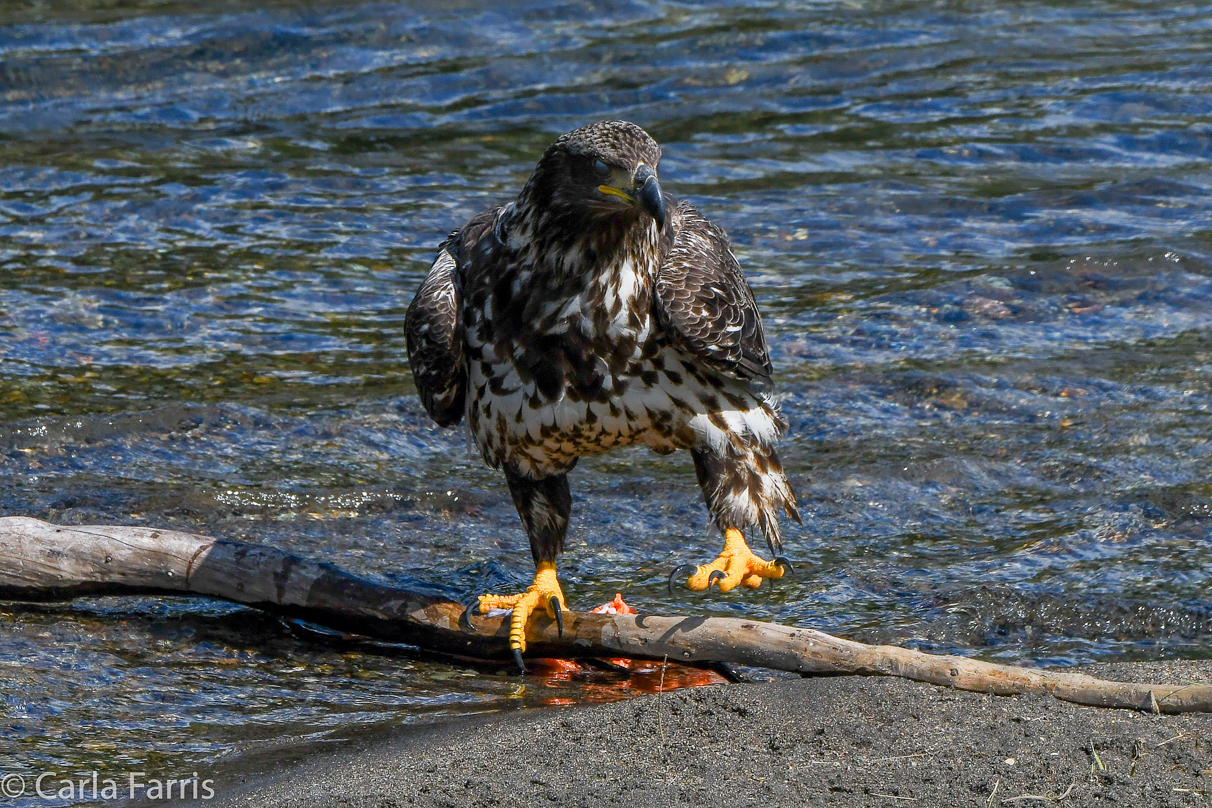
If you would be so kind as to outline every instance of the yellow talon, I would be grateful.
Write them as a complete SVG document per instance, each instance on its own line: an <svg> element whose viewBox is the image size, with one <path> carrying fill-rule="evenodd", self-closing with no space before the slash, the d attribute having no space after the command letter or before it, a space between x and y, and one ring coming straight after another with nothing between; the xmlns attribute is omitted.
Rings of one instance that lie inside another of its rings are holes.
<svg viewBox="0 0 1212 808"><path fill-rule="evenodd" d="M687 588L698 591L706 590L714 580L721 592L727 592L740 585L750 588L758 588L763 578L777 579L783 577L785 570L781 564L767 561L755 555L746 544L743 534L737 529L731 528L725 531L725 545L719 556L710 564L698 566L695 573L687 580Z"/></svg>
<svg viewBox="0 0 1212 808"><path fill-rule="evenodd" d="M549 617L558 619L557 606L553 606L553 599L561 610L564 606L565 600L556 575L555 562L538 562L532 585L523 593L515 595L483 595L479 597L480 611L484 613L491 609L512 609L509 640L510 648L520 654L526 650L525 629L530 616L535 609L541 605L545 608Z"/></svg>

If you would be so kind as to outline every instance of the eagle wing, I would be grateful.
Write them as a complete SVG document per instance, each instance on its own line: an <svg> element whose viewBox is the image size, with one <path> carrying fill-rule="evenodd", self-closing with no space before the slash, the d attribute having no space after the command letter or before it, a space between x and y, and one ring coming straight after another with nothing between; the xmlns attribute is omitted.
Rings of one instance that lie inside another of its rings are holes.
<svg viewBox="0 0 1212 808"><path fill-rule="evenodd" d="M463 280L471 250L493 245L483 240L496 238L492 227L501 208L481 212L448 237L440 246L436 258L408 308L405 320L406 345L415 382L425 410L441 427L456 426L462 419L466 395L467 373L464 359Z"/></svg>
<svg viewBox="0 0 1212 808"><path fill-rule="evenodd" d="M408 308L405 320L406 343L410 364L419 395L426 411L441 426L456 426L462 418L466 391L466 374L463 359L462 283L452 243L458 234L454 234L441 247L435 260Z"/></svg>
<svg viewBox="0 0 1212 808"><path fill-rule="evenodd" d="M755 388L764 389L771 384L772 367L755 300L724 232L685 202L675 202L670 220L672 242L660 266L656 280L655 308L658 322L677 345L710 368L732 378L753 383Z"/></svg>

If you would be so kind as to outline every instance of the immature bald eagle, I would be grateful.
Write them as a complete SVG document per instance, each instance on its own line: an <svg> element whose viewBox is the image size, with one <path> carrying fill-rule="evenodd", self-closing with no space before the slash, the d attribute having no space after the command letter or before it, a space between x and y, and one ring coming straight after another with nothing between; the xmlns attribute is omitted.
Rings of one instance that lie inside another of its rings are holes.
<svg viewBox="0 0 1212 808"><path fill-rule="evenodd" d="M785 426L770 397L771 364L754 299L723 232L689 205L663 193L656 177L661 148L642 128L627 122L606 120L564 134L546 150L515 202L477 215L445 241L409 308L405 324L410 362L424 407L440 426L455 426L465 415L475 443L487 464L503 471L530 541L536 572L532 586L518 596L483 595L470 609L512 608L510 645L521 668L527 618L540 605L559 622L564 602L554 564L563 547L572 504L566 475L581 457L640 442L661 454L688 448L711 516L725 537L724 549L714 562L696 567L686 582L689 589L759 587L762 578L780 578L790 566L781 556L778 509L799 521L797 506L773 445ZM757 524L776 559L769 563L750 552L741 530Z"/></svg>

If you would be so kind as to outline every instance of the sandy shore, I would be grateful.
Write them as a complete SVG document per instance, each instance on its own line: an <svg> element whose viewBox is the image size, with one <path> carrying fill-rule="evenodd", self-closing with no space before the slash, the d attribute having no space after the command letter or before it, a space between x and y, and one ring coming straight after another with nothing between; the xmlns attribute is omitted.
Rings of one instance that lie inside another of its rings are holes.
<svg viewBox="0 0 1212 808"><path fill-rule="evenodd" d="M220 785L227 788L211 805L388 808L396 806L985 806L1212 806L1212 715L1163 716L1069 705L1044 696L998 697L957 692L896 679L837 677L683 690L609 705L528 711L431 725L321 753L284 767L276 776ZM1179 682L1212 681L1212 661L1102 665L1087 671L1109 678Z"/></svg>

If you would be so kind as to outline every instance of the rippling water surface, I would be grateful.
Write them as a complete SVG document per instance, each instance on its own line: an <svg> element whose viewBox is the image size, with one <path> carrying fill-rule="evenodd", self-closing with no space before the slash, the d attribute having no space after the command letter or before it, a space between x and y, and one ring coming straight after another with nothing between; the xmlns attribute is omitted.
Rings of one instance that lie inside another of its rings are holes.
<svg viewBox="0 0 1212 808"><path fill-rule="evenodd" d="M359 573L460 596L529 579L529 553L502 480L467 452L463 433L434 428L415 399L401 332L404 311L442 236L478 210L511 198L553 136L595 118L628 117L663 142L662 182L727 228L762 306L790 431L782 452L807 519L788 536L796 577L760 593L667 596L663 579L674 565L716 552L688 459L630 451L584 461L573 475L575 511L563 576L572 604L587 608L620 592L650 609L753 615L871 640L1043 665L1208 653L1212 339L1212 12L1197 3L933 3L707 4L467 3L441 11L398 3L68 1L4 4L0 25L0 511L66 522L153 524L266 543L333 561ZM100 599L34 609L0 606L0 770L196 769L275 744L346 736L366 725L596 696L593 682L537 682L304 634L271 618L206 602Z"/></svg>

